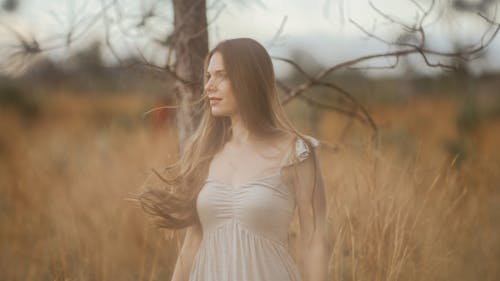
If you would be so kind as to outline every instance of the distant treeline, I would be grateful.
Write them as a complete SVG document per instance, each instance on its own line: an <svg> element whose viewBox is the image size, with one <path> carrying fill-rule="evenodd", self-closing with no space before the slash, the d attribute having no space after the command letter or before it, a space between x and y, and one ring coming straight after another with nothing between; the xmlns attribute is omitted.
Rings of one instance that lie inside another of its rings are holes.
<svg viewBox="0 0 500 281"><path fill-rule="evenodd" d="M56 63L47 58L40 58L24 73L14 78L6 76L0 76L0 107L13 105L29 112L35 112L33 99L28 97L34 95L38 97L48 95L54 92L73 94L141 94L160 99L175 100L175 93L171 77L160 69L146 66L137 58L129 58L118 66L108 66L103 62L99 44L96 43L64 60ZM350 70L327 77L328 80L343 88L363 103L396 103L407 100L408 97L417 96L441 97L445 96L460 98L472 95L500 95L500 73L491 73L476 77L464 69L460 71L431 76L405 75L398 77L381 77L375 78L367 76L358 70ZM328 88L315 87L308 90L307 94L319 100L342 103L341 95ZM304 81L299 73L292 73L282 81L288 85L296 85ZM306 60L308 64L306 68L317 70L321 68L310 60Z"/></svg>

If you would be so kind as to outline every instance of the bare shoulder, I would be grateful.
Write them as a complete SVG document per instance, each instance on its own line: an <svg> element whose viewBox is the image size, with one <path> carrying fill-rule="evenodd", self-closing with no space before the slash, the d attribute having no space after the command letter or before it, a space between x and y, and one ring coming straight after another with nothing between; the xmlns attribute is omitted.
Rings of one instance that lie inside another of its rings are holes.
<svg viewBox="0 0 500 281"><path fill-rule="evenodd" d="M289 152L292 146L295 142L297 139L295 135L293 133L289 132L283 132L277 139L277 140L276 144L283 153L285 153Z"/></svg>

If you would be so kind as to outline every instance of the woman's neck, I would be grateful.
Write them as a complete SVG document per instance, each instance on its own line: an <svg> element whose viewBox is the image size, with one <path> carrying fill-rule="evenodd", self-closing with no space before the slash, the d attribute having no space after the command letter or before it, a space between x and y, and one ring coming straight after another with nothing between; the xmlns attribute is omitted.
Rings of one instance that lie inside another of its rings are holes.
<svg viewBox="0 0 500 281"><path fill-rule="evenodd" d="M279 132L270 133L266 136L257 135L246 127L243 122L240 115L232 115L231 118L231 124L232 136L230 140L233 144L240 145L258 145L270 141L275 137L280 136Z"/></svg>
<svg viewBox="0 0 500 281"><path fill-rule="evenodd" d="M231 116L231 124L232 136L230 141L234 143L235 144L246 144L255 142L258 138L253 134L251 132L243 123L239 114Z"/></svg>

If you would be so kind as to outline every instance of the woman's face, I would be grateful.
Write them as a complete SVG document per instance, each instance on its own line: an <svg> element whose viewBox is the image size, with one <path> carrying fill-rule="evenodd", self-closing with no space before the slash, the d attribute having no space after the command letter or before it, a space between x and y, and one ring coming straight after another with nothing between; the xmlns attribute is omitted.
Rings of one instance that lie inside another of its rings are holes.
<svg viewBox="0 0 500 281"><path fill-rule="evenodd" d="M232 87L225 70L222 56L219 52L215 52L211 57L207 69L207 82L205 86L205 90L208 95L212 116L230 116L237 113L237 106Z"/></svg>

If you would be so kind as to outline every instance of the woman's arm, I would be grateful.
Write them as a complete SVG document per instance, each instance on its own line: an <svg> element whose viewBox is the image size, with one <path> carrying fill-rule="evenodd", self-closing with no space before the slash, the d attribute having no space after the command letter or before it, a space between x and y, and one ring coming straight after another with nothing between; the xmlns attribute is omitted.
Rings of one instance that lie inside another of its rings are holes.
<svg viewBox="0 0 500 281"><path fill-rule="evenodd" d="M186 233L181 250L177 259L171 281L188 281L189 277L190 270L195 256L197 252L202 239L202 229L199 220L198 222L188 227Z"/></svg>
<svg viewBox="0 0 500 281"><path fill-rule="evenodd" d="M331 248L328 242L327 232L326 207L326 198L323 179L319 165L319 161L316 160L316 168L318 172L317 179L317 186L313 188L315 174L314 159L310 155L309 157L297 165L297 176L295 180L295 187L300 224L300 228L303 258L305 281L326 281L328 276L328 265L331 252Z"/></svg>

